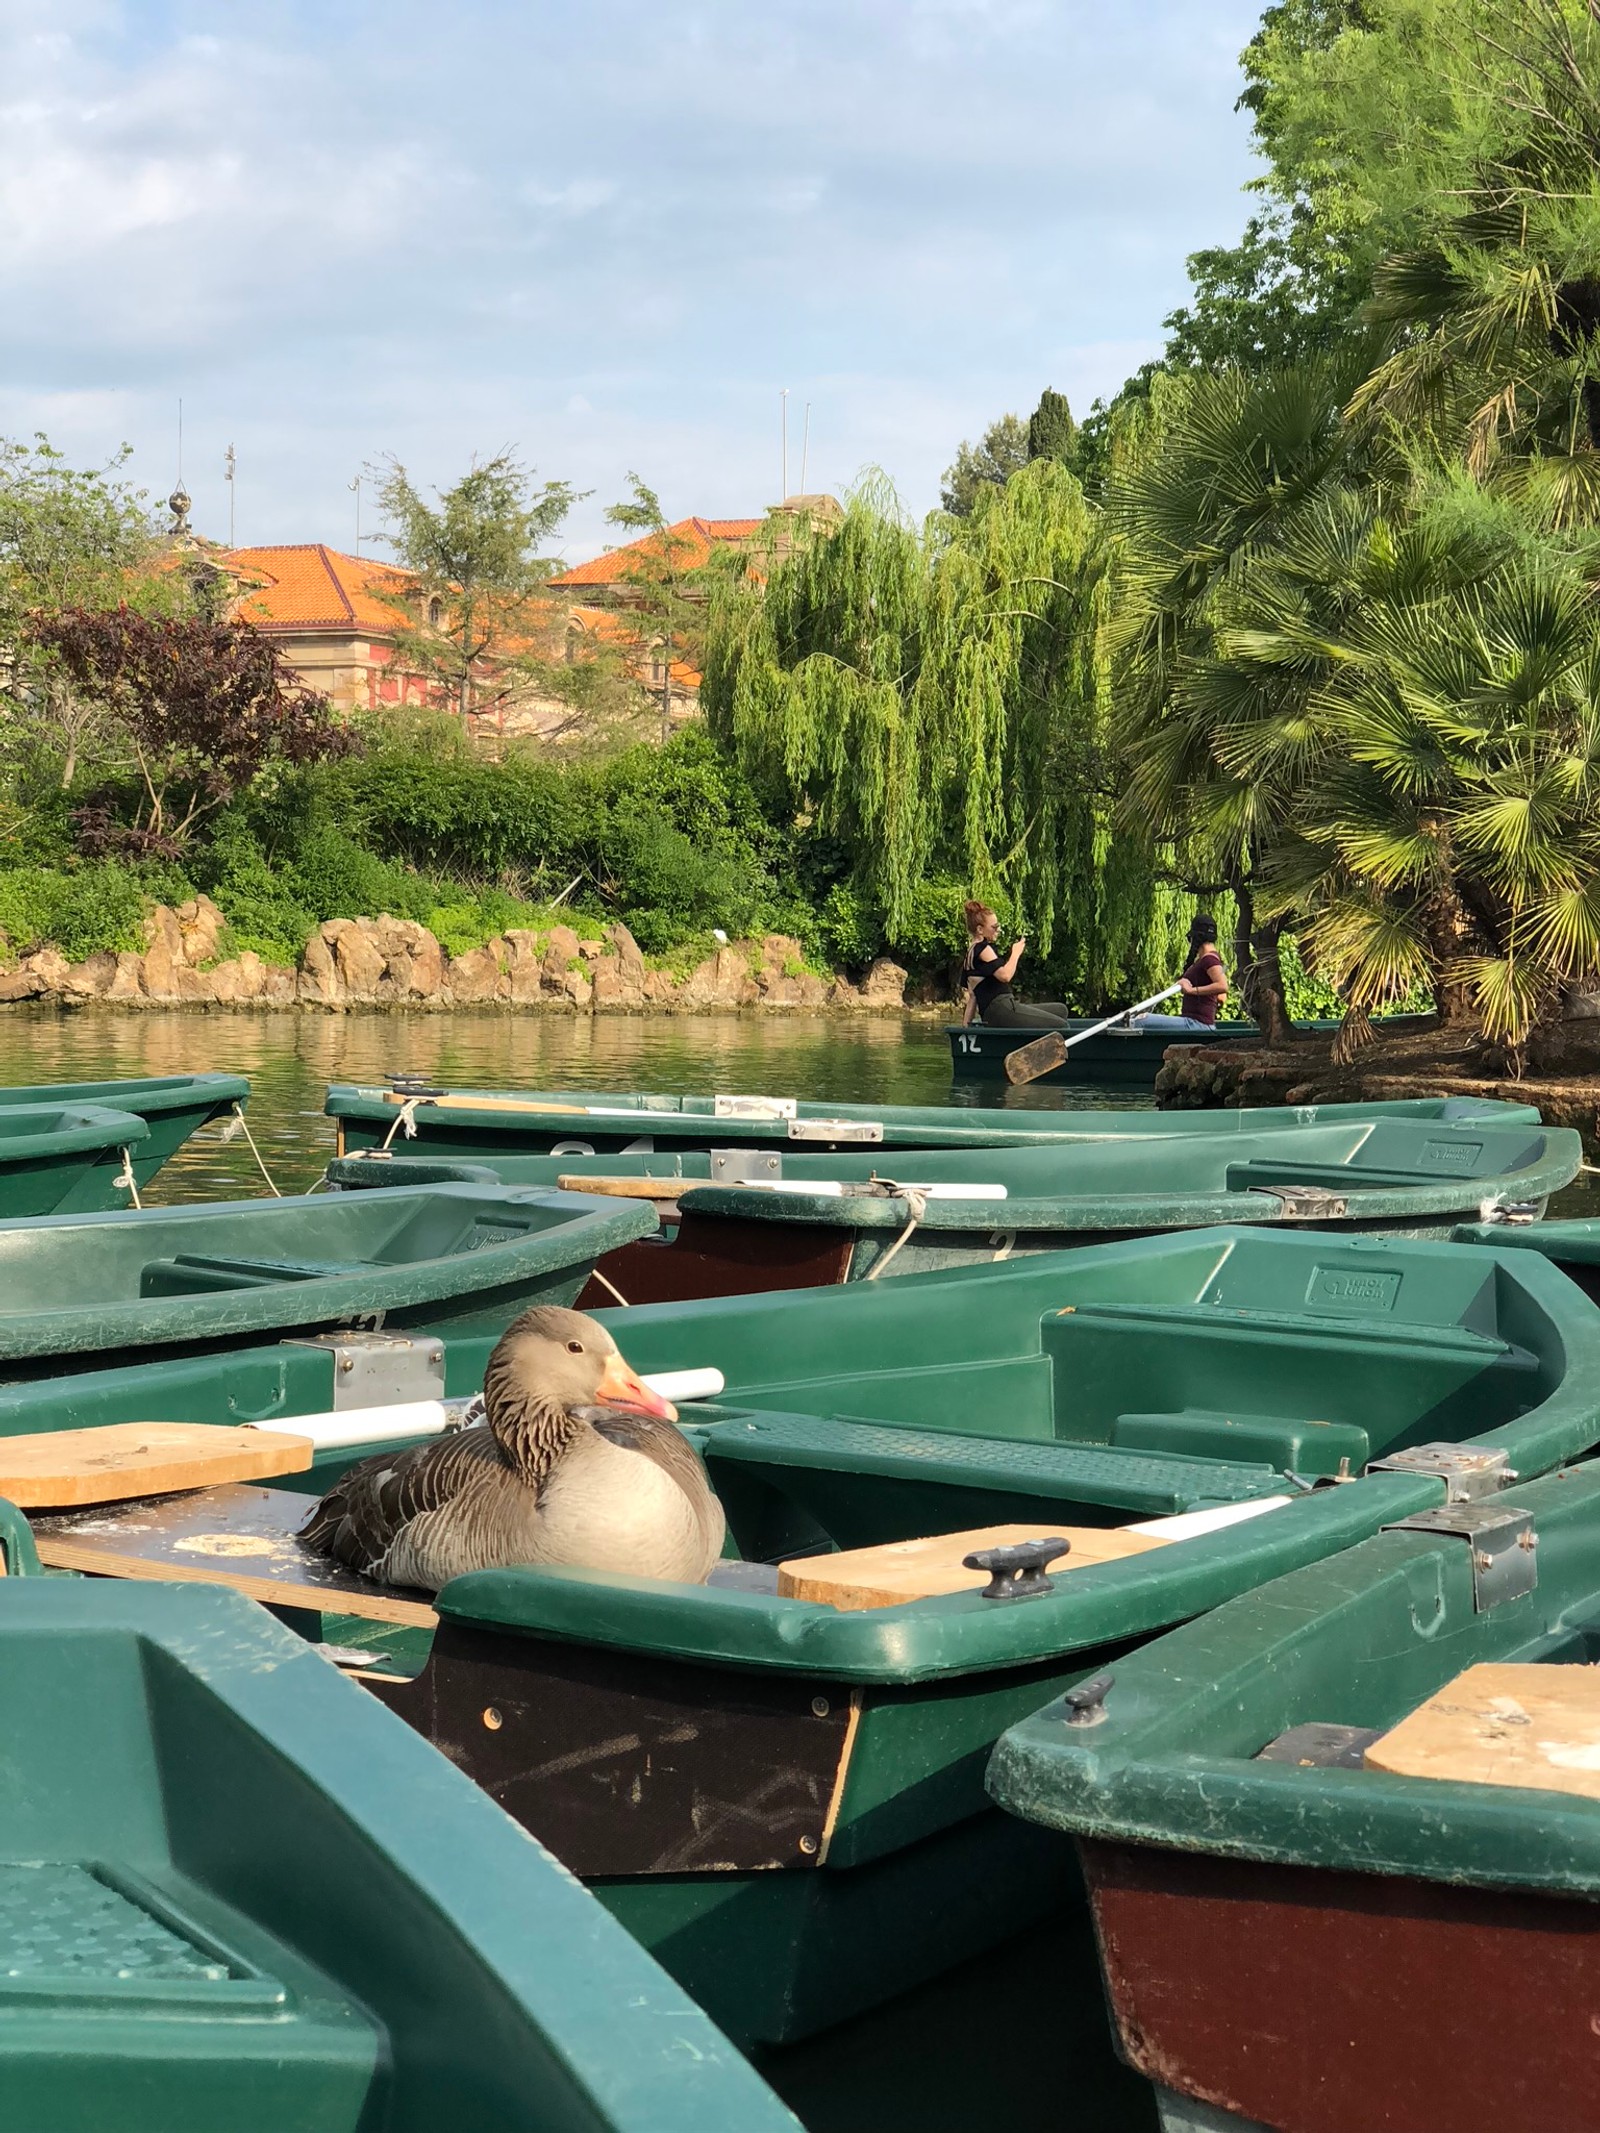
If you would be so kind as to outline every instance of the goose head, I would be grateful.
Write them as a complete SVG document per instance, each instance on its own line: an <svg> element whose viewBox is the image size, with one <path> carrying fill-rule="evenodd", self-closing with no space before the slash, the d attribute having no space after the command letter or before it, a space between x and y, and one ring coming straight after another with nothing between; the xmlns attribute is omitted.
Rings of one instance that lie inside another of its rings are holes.
<svg viewBox="0 0 1600 2133"><path fill-rule="evenodd" d="M484 1374L485 1421L509 1454L522 1459L553 1453L578 1425L578 1410L598 1405L671 1422L678 1418L675 1407L643 1383L626 1362L608 1330L587 1314L556 1306L536 1306L516 1320L493 1349Z"/></svg>

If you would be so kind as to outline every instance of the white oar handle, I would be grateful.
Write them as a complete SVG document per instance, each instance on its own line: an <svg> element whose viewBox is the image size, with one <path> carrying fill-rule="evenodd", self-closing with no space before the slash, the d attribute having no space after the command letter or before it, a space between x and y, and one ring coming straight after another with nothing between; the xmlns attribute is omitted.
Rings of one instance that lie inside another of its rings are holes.
<svg viewBox="0 0 1600 2133"><path fill-rule="evenodd" d="M464 1399L399 1403L334 1411L294 1418L276 1417L257 1425L308 1439L318 1451L357 1447L369 1444L436 1436L458 1421L470 1403ZM726 1388L723 1373L713 1367L643 1375L643 1382L673 1404L716 1398Z"/></svg>
<svg viewBox="0 0 1600 2133"><path fill-rule="evenodd" d="M1122 1022L1151 1009L1182 992L1181 982L1176 983L1151 997L1100 1021L1066 1039L1063 1048L1070 1050L1073 1046Z"/></svg>

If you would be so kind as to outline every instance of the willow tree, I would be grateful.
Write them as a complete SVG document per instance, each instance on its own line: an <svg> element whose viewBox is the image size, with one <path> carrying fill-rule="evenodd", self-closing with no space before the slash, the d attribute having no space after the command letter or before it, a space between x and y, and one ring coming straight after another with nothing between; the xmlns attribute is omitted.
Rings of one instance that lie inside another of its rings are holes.
<svg viewBox="0 0 1600 2133"><path fill-rule="evenodd" d="M1137 975L1154 893L1152 871L1140 840L1111 836L1112 769L1106 746L1106 679L1099 649L1105 616L1105 553L1097 514L1065 467L1041 458L979 496L970 517L911 524L881 478L852 495L841 525L758 574L724 582L713 596L703 700L714 731L759 782L784 794L794 817L852 852L857 886L881 907L891 939L930 873L958 874L977 895L1023 913L1042 954L1055 944L1072 984L1097 999Z"/></svg>

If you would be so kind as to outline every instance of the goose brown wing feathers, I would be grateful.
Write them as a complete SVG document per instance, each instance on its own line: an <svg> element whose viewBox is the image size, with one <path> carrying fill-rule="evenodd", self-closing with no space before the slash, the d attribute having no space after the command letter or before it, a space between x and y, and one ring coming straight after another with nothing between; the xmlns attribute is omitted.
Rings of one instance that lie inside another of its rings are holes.
<svg viewBox="0 0 1600 2133"><path fill-rule="evenodd" d="M397 1454L381 1454L355 1465L324 1496L298 1534L305 1546L369 1577L381 1579L396 1538L415 1520L444 1508L493 1469L506 1469L506 1459L490 1429L471 1427Z"/></svg>

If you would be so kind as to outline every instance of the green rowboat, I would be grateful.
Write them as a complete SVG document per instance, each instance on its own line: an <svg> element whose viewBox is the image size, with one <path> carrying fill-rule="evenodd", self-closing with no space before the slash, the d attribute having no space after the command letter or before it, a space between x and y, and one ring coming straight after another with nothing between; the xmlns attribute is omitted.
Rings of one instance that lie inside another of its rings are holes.
<svg viewBox="0 0 1600 2133"><path fill-rule="evenodd" d="M1593 1796L1600 1714L1592 1686L1600 1650L1600 1469L1594 1463L1425 1515L1385 1513L1392 1530L1242 1598L1118 1661L1090 1724L1057 1701L1006 1734L990 1767L990 1791L1016 1816L1077 1838L1124 2054L1160 2086L1162 2125L1174 2133L1346 2133L1350 2127L1448 2133L1465 2124L1600 2129L1594 1981L1600 1958L1600 1797ZM1400 1758L1380 1738L1407 1719L1414 1747ZM1430 1746L1418 1757L1416 1712L1431 1702ZM1516 1676L1459 1679L1479 1665L1517 1668Z"/></svg>
<svg viewBox="0 0 1600 2133"><path fill-rule="evenodd" d="M620 1311L609 1319L634 1367L652 1373L715 1367L727 1390L684 1414L727 1512L737 1556L705 1588L537 1570L484 1573L446 1587L423 1672L371 1686L565 1860L739 2042L784 2051L916 1989L1072 1903L1074 1869L1066 1847L985 1805L982 1770L1000 1732L1141 1642L1270 1578L1367 1539L1386 1521L1445 1504L1454 1474L1536 1473L1590 1450L1600 1436L1600 1312L1536 1253L1244 1229L1185 1233L896 1283ZM1006 1604L966 1591L853 1613L775 1592L777 1561L1003 1523L1043 1536L1200 1514L1199 1529L1162 1527L1146 1553L1046 1577L1040 1597ZM265 1420L283 1425L332 1405L333 1360L290 1343L0 1390L0 1431L136 1419ZM490 1344L479 1335L447 1341L446 1392L473 1390ZM362 1447L323 1456L303 1485L320 1489Z"/></svg>
<svg viewBox="0 0 1600 2133"><path fill-rule="evenodd" d="M98 1211L127 1205L138 1175L137 1155L150 1134L146 1121L130 1112L101 1105L47 1103L0 1108L0 1222L55 1213L63 1209Z"/></svg>
<svg viewBox="0 0 1600 2133"><path fill-rule="evenodd" d="M699 2011L566 1873L463 1779L307 1645L234 1593L10 1575L0 1587L0 1697L7 1715L6 1804L0 1835L0 2084L5 2124L37 2133L359 2133L430 2133L447 2124L480 2133L796 2133L795 2122ZM20 1522L5 1506L14 1571Z"/></svg>
<svg viewBox="0 0 1600 2133"><path fill-rule="evenodd" d="M1147 1030L1123 1024L1103 1029L1102 1018L1082 1017L1061 1024L1060 1031L1071 1047L1062 1065L1036 1078L1035 1086L1074 1084L1152 1088L1169 1047L1203 1045L1209 1048L1245 1048L1262 1043L1260 1029L1251 1022L1223 1021L1210 1030ZM1005 1066L1010 1054L1045 1033L1037 1029L992 1028L978 1023L947 1027L955 1083L1007 1086ZM1387 1034L1428 1028L1433 1018L1425 1016L1381 1017L1377 1028ZM1340 1026L1335 1021L1313 1021L1295 1025L1300 1037L1330 1038ZM1085 1038L1080 1033L1095 1029L1099 1033Z"/></svg>
<svg viewBox="0 0 1600 2133"><path fill-rule="evenodd" d="M577 1190L654 1192L670 1234L628 1248L606 1259L584 1301L595 1305L619 1295L634 1304L913 1274L1130 1236L1240 1222L1319 1230L1444 1237L1465 1217L1532 1220L1578 1174L1583 1152L1578 1134L1535 1124L1344 1117L1336 1112L1317 1123L1062 1142L1022 1148L819 1154L740 1151L499 1158L491 1172L549 1188L564 1180ZM473 1168L373 1152L331 1164L328 1181L341 1187L475 1174Z"/></svg>
<svg viewBox="0 0 1600 2133"><path fill-rule="evenodd" d="M249 1080L241 1076L210 1072L90 1083L0 1086L0 1108L43 1105L90 1106L134 1114L145 1122L147 1133L133 1149L132 1173L140 1192L174 1155L204 1124L244 1108L250 1093ZM70 1198L55 1209L32 1209L27 1212L94 1211L109 1205L127 1205L126 1200Z"/></svg>
<svg viewBox="0 0 1600 2133"><path fill-rule="evenodd" d="M1022 1101L1001 1109L954 1105L911 1107L811 1103L763 1096L636 1095L589 1091L509 1092L426 1090L408 1082L389 1088L332 1085L324 1108L336 1123L338 1155L375 1147L451 1161L537 1154L641 1154L745 1147L803 1151L869 1147L924 1148L1018 1145L1089 1138L1206 1135L1238 1120L1274 1118L1292 1126L1336 1113L1355 1117L1405 1116L1451 1122L1509 1115L1489 1099L1438 1099L1375 1105L1289 1108L1268 1112L1065 1112ZM1538 1120L1532 1106L1514 1106L1508 1117Z"/></svg>
<svg viewBox="0 0 1600 2133"><path fill-rule="evenodd" d="M494 1335L532 1302L572 1302L598 1257L656 1228L656 1215L647 1204L493 1187L449 1185L392 1193L231 1202L36 1219L0 1225L0 1374L16 1377L28 1366L86 1356L150 1355L269 1336L312 1335L359 1323ZM0 1149L11 1124L28 1113L0 1111Z"/></svg>

